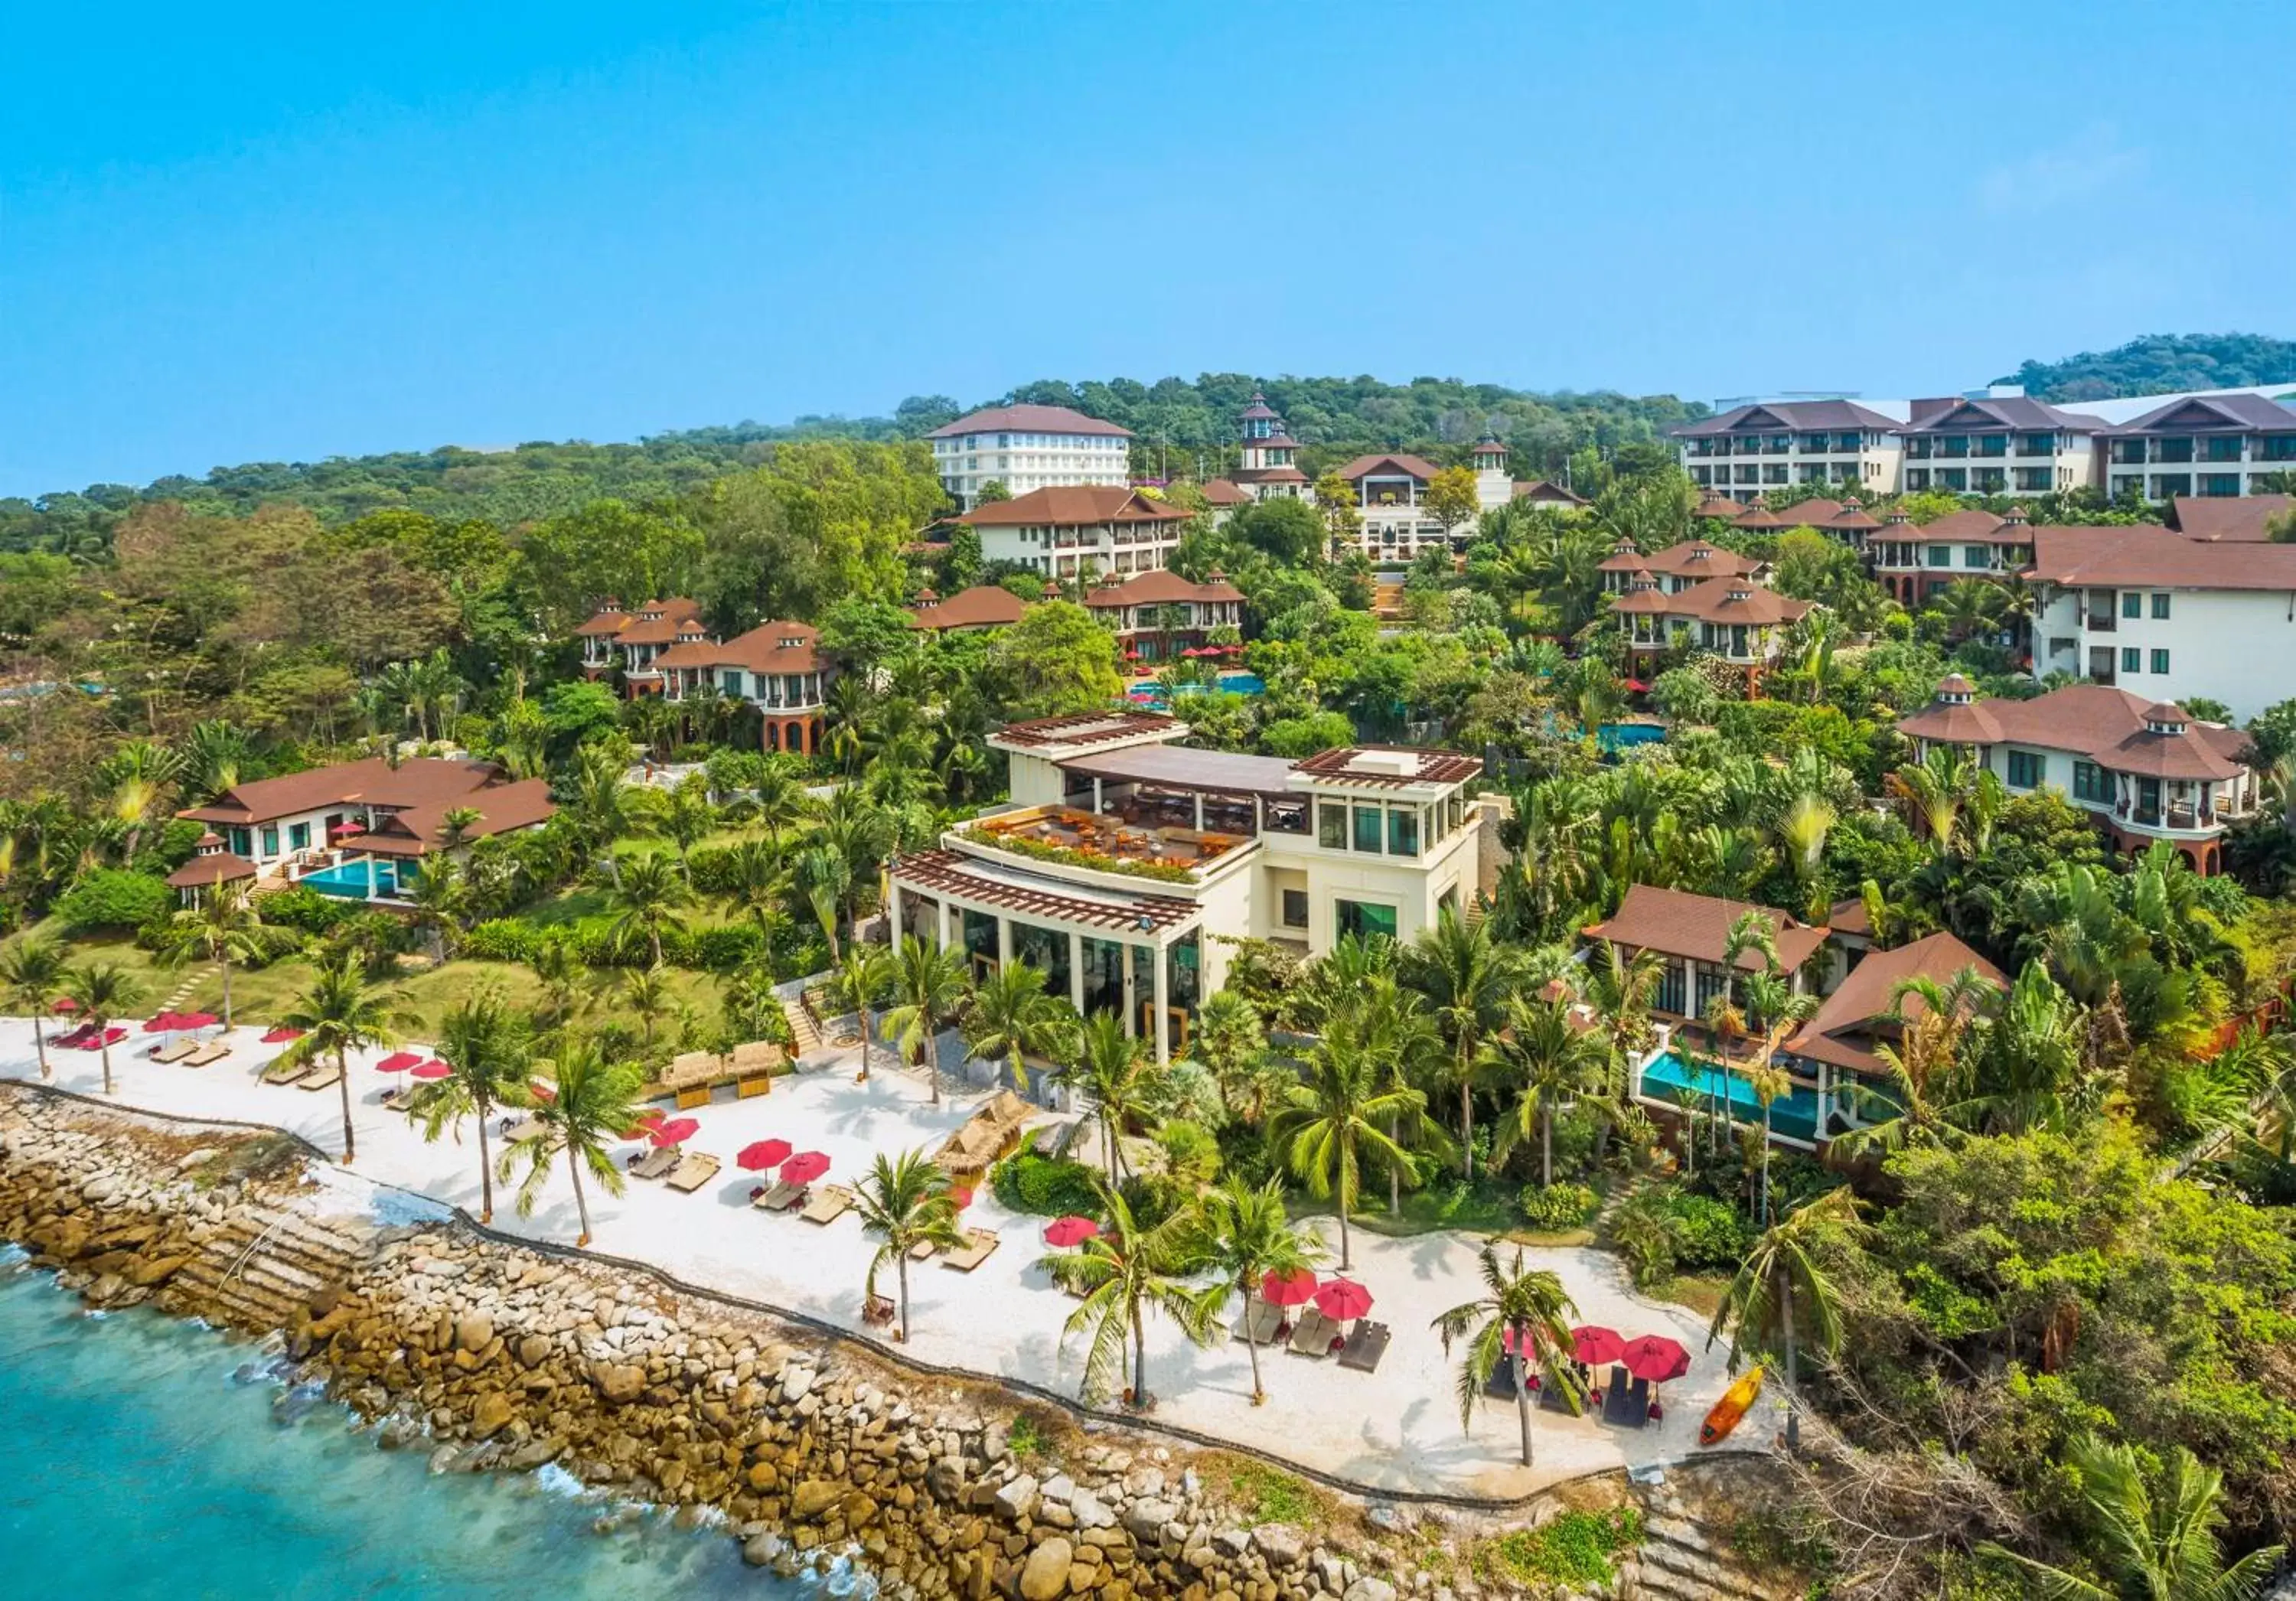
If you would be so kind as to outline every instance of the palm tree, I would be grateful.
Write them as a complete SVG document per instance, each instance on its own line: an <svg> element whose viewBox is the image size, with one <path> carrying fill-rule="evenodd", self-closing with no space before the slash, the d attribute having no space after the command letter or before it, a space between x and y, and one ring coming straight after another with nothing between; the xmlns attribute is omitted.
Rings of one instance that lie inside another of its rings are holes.
<svg viewBox="0 0 2296 1601"><path fill-rule="evenodd" d="M1596 1088L1601 1083L1607 1053L1602 1035L1573 1027L1568 1008L1560 1003L1510 998L1505 1031L1487 1048L1497 1074L1512 1081L1521 1093L1497 1128L1491 1157L1495 1167L1502 1165L1517 1145L1529 1138L1535 1127L1541 1145L1541 1186L1552 1186L1552 1129L1556 1104Z"/></svg>
<svg viewBox="0 0 2296 1601"><path fill-rule="evenodd" d="M1317 1199L1333 1198L1340 1219L1341 1270L1351 1266L1349 1218L1360 1191L1362 1155L1370 1154L1388 1162L1415 1185L1407 1154L1384 1129L1390 1121L1423 1111L1425 1096L1414 1088L1382 1086L1381 1065L1358 1019L1345 1014L1330 1024L1308 1056L1307 1080L1288 1087L1268 1124L1270 1145Z"/></svg>
<svg viewBox="0 0 2296 1601"><path fill-rule="evenodd" d="M1982 1554L2017 1567L2049 1601L2245 1601L2262 1593L2287 1551L2282 1545L2261 1548L2226 1564L2218 1539L2225 1522L2222 1475L2179 1444L2163 1462L2159 1486L2148 1485L2137 1448L2085 1434L2070 1442L2066 1456L2076 1471L2095 1540L2083 1547L2108 1582L2101 1583L1986 1542L1978 1548Z"/></svg>
<svg viewBox="0 0 2296 1601"><path fill-rule="evenodd" d="M620 913L611 927L616 938L644 937L649 942L652 963L658 966L664 962L664 932L683 928L676 911L693 903L694 896L691 886L671 859L659 855L638 856L624 864L608 887L608 900Z"/></svg>
<svg viewBox="0 0 2296 1601"><path fill-rule="evenodd" d="M1320 1238L1296 1228L1289 1219L1280 1177L1258 1188L1248 1186L1239 1175L1231 1173L1222 1186L1207 1192L1197 1204L1202 1253L1223 1276L1232 1293L1242 1297L1246 1314L1243 1324L1251 1367L1254 1406L1265 1402L1259 1353L1249 1316L1251 1294L1269 1274L1283 1275L1313 1267L1327 1255Z"/></svg>
<svg viewBox="0 0 2296 1601"><path fill-rule="evenodd" d="M1479 1269L1487 1293L1482 1298L1452 1308L1433 1320L1447 1357L1455 1342L1465 1336L1469 1342L1457 1381L1463 1430L1468 1427L1477 1399L1512 1345L1522 1465L1532 1466L1529 1383L1533 1358L1576 1414L1580 1401L1562 1359L1570 1342L1570 1320L1576 1309L1557 1275L1548 1270L1525 1270L1520 1247L1510 1264L1503 1268L1492 1245L1486 1242L1480 1254Z"/></svg>
<svg viewBox="0 0 2296 1601"><path fill-rule="evenodd" d="M904 1152L896 1159L876 1153L873 1168L855 1189L854 1205L865 1234L882 1242L872 1258L865 1283L865 1299L873 1301L878 1273L889 1261L896 1268L898 1288L898 1319L892 1337L904 1342L909 1318L908 1266L911 1250L921 1244L941 1249L956 1250L965 1244L947 1173L920 1148Z"/></svg>
<svg viewBox="0 0 2296 1601"><path fill-rule="evenodd" d="M293 935L287 931L272 929L263 922L253 903L250 886L217 884L206 892L196 905L176 911L172 924L184 948L218 964L221 969L223 1022L226 1031L233 1028L232 973L234 961L257 962L293 942Z"/></svg>
<svg viewBox="0 0 2296 1601"><path fill-rule="evenodd" d="M521 1217L531 1215L554 1155L564 1151L580 1223L577 1246L586 1246L592 1238L581 1173L586 1168L609 1195L620 1195L625 1182L611 1147L635 1124L644 1077L636 1064L608 1063L594 1039L573 1043L552 1063L536 1064L553 1071L554 1092L537 1097L533 1115L542 1129L537 1136L512 1145L501 1157L498 1172L506 1182L522 1159L527 1170L519 1189L517 1205Z"/></svg>
<svg viewBox="0 0 2296 1601"><path fill-rule="evenodd" d="M1048 1058L1064 1054L1070 1035L1069 1003L1046 994L1044 971L1017 959L993 967L976 981L962 1024L967 1047L976 1058L1004 1058L1013 1088L1025 1088L1024 1058L1029 1055Z"/></svg>
<svg viewBox="0 0 2296 1601"><path fill-rule="evenodd" d="M622 1003L640 1022L644 1048L650 1062L653 1054L656 1021L672 1010L676 1003L668 969L659 962L648 967L629 969L623 973L620 986Z"/></svg>
<svg viewBox="0 0 2296 1601"><path fill-rule="evenodd" d="M1106 1180L1112 1185L1123 1178L1124 1164L1120 1141L1123 1129L1144 1118L1150 1054L1145 1042L1126 1034L1120 1019L1104 1012L1083 1020L1080 1025L1063 1030L1073 1058L1055 1070L1058 1080L1090 1097L1100 1128Z"/></svg>
<svg viewBox="0 0 2296 1601"><path fill-rule="evenodd" d="M1830 1144L1852 1159L1873 1150L1891 1152L1910 1145L1932 1145L1956 1138L1985 1109L1983 1102L1965 1096L1966 1074L1961 1047L1974 1022L1989 1011L1999 990L1972 967L1964 967L1945 984L1920 975L1902 981L1892 989L1890 1015L1899 1022L1900 1039L1877 1046L1876 1054L1892 1082L1893 1095L1885 1098L1858 1086L1859 1096L1889 1105L1890 1115L1840 1135ZM1908 998L1920 1001L1918 1010L1906 1007Z"/></svg>
<svg viewBox="0 0 2296 1601"><path fill-rule="evenodd" d="M779 853L784 831L801 822L812 813L813 804L799 775L795 759L779 754L768 757L753 795L754 815L767 829L775 852Z"/></svg>
<svg viewBox="0 0 2296 1601"><path fill-rule="evenodd" d="M1224 989L1206 998L1200 1007L1190 1053L1212 1073L1229 1112L1257 1127L1264 1119L1267 1096L1288 1075L1288 1071L1271 1059L1261 1019L1250 999L1234 989Z"/></svg>
<svg viewBox="0 0 2296 1601"><path fill-rule="evenodd" d="M1771 1161L1771 1109L1775 1101L1792 1093L1792 1077L1775 1063L1776 1050L1794 1030L1816 1014L1820 1004L1816 998L1792 992L1783 977L1774 973L1765 972L1751 975L1744 981L1748 1009L1761 1035L1761 1047L1745 1071L1750 1088L1753 1091L1762 1112L1759 1198L1756 1216L1765 1226L1769 1220L1769 1178Z"/></svg>
<svg viewBox="0 0 2296 1601"><path fill-rule="evenodd" d="M41 1079L45 1081L52 1078L52 1068L47 1056L44 1021L54 999L63 991L69 970L62 943L51 938L29 935L0 948L0 989L4 989L13 1005L31 1017Z"/></svg>
<svg viewBox="0 0 2296 1601"><path fill-rule="evenodd" d="M459 864L441 852L426 859L407 896L413 907L412 921L433 935L438 959L442 962L451 956L462 929L461 921L472 902L467 874Z"/></svg>
<svg viewBox="0 0 2296 1601"><path fill-rule="evenodd" d="M79 1016L100 1041L103 1093L113 1094L109 1034L112 1022L140 1008L144 994L141 982L117 963L92 963L67 970L62 976L62 992L75 1003Z"/></svg>
<svg viewBox="0 0 2296 1601"><path fill-rule="evenodd" d="M1800 1205L1767 1228L1755 1243L1726 1290L1710 1327L1708 1346L1730 1331L1730 1371L1736 1372L1747 1346L1779 1337L1790 1407L1798 1381L1799 1339L1803 1329L1820 1351L1831 1354L1838 1349L1841 1334L1840 1289L1824 1267L1824 1247L1831 1237L1858 1229L1855 1195L1847 1186L1832 1189Z"/></svg>
<svg viewBox="0 0 2296 1601"><path fill-rule="evenodd" d="M840 958L840 932L843 902L851 889L853 878L851 866L840 852L826 844L811 846L797 855L794 875L824 934L832 964Z"/></svg>
<svg viewBox="0 0 2296 1601"><path fill-rule="evenodd" d="M345 950L320 966L309 985L282 1016L282 1023L303 1034L289 1049L301 1058L331 1056L337 1071L343 1129L343 1163L349 1166L355 1160L355 1137L348 1057L353 1051L394 1044L398 1029L414 1023L396 991L370 989L354 954Z"/></svg>
<svg viewBox="0 0 2296 1601"><path fill-rule="evenodd" d="M447 1077L423 1084L411 1099L410 1111L422 1121L426 1141L434 1142L450 1127L458 1129L465 1117L476 1117L481 1187L481 1223L491 1222L493 1166L488 1148L488 1123L497 1106L526 1101L530 1055L524 1032L496 996L480 995L465 999L449 1010L442 1020L438 1044L441 1057L452 1070Z"/></svg>
<svg viewBox="0 0 2296 1601"><path fill-rule="evenodd" d="M937 1037L955 1014L966 991L962 955L909 935L902 940L893 967L892 995L900 1003L886 1013L882 1025L888 1033L898 1035L902 1055L926 1068L934 1106L940 1103L939 1067L935 1056Z"/></svg>
<svg viewBox="0 0 2296 1601"><path fill-rule="evenodd" d="M1616 942L1603 941L1599 953L1587 963L1584 980L1586 998L1603 1025L1609 1043L1610 1091L1620 1108L1631 1104L1629 1083L1633 1059L1652 1038L1648 1014L1662 973L1662 961L1656 952L1646 949L1625 950Z"/></svg>
<svg viewBox="0 0 2296 1601"><path fill-rule="evenodd" d="M1447 903L1440 909L1436 924L1423 931L1401 958L1405 981L1426 998L1452 1053L1452 1077L1458 1090L1463 1174L1470 1182L1473 1178L1473 1097L1482 1041L1500 1022L1502 1003L1515 975L1509 952L1492 940L1487 923L1470 924Z"/></svg>
<svg viewBox="0 0 2296 1601"><path fill-rule="evenodd" d="M857 942L846 949L836 976L837 989L846 1003L854 1006L861 1030L862 1051L859 1080L869 1078L873 1008L889 994L894 976L894 956L888 947L867 942Z"/></svg>
<svg viewBox="0 0 2296 1601"><path fill-rule="evenodd" d="M1063 1338L1091 1331L1079 1396L1088 1403L1106 1397L1124 1362L1128 1343L1133 1383L1128 1400L1136 1410L1145 1410L1153 1403L1144 1383L1144 1321L1149 1310L1160 1311L1198 1345L1209 1344L1217 1329L1218 1313L1230 1290L1225 1281L1199 1288L1186 1282L1199 1268L1197 1219L1185 1210L1152 1227L1143 1227L1118 1187L1095 1175L1103 1228L1072 1251L1052 1252L1042 1260L1056 1285L1080 1296L1080 1304L1064 1323Z"/></svg>

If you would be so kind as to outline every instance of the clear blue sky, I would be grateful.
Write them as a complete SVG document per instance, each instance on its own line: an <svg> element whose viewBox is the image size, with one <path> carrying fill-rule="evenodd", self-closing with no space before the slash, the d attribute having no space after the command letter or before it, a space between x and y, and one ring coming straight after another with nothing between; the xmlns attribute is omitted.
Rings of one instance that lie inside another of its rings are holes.
<svg viewBox="0 0 2296 1601"><path fill-rule="evenodd" d="M1713 397L1770 389L1838 388L1900 397L1976 384L2015 365L2155 332L2296 332L2296 144L2284 104L2296 6L2123 4L1578 5L1061 4L652 5L15 6L0 37L0 495L269 459L640 432L808 412L880 413L912 392L978 400L1035 377L1356 372Z"/></svg>

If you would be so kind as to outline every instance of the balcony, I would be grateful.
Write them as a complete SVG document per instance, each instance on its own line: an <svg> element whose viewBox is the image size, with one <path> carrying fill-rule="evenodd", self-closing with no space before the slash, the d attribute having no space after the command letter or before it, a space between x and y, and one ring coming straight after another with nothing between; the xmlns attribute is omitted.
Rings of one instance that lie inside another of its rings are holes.
<svg viewBox="0 0 2296 1601"><path fill-rule="evenodd" d="M1033 862L1050 862L1085 871L1158 879L1175 883L1198 883L1216 864L1239 858L1259 843L1251 833L1201 830L1160 820L1152 808L1136 808L1137 817L1042 805L990 816L961 831L956 837L973 846ZM1251 827L1249 804L1240 809L1242 826ZM1233 802L1227 802L1223 816L1237 811ZM1217 807L1208 800L1205 809L1210 814Z"/></svg>
<svg viewBox="0 0 2296 1601"><path fill-rule="evenodd" d="M2117 630L2117 615L2110 610L2091 609L2087 614L2084 624L2090 632L2112 632Z"/></svg>
<svg viewBox="0 0 2296 1601"><path fill-rule="evenodd" d="M2190 464L2195 459L2194 439L2189 438L2158 439L2152 458L2156 463L2175 464Z"/></svg>
<svg viewBox="0 0 2296 1601"><path fill-rule="evenodd" d="M2005 436L1989 436L1977 439L1972 451L1972 456L1979 458L2000 458L2006 457L2008 442Z"/></svg>
<svg viewBox="0 0 2296 1601"><path fill-rule="evenodd" d="M2218 464L2241 462L2243 458L2243 440L2240 436L2210 438L2205 440L2202 459L2206 462Z"/></svg>

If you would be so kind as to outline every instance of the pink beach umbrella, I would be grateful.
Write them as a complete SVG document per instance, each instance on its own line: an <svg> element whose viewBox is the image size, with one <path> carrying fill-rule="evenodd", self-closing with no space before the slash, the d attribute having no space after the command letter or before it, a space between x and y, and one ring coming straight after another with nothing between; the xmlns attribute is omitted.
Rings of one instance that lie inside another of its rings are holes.
<svg viewBox="0 0 2296 1601"><path fill-rule="evenodd" d="M442 1059L434 1058L425 1061L410 1070L410 1076L416 1080L433 1081L449 1077L455 1070Z"/></svg>
<svg viewBox="0 0 2296 1601"><path fill-rule="evenodd" d="M814 1151L796 1154L781 1163L781 1178L783 1183L797 1185L807 1184L826 1173L831 1166L830 1158L824 1153Z"/></svg>
<svg viewBox="0 0 2296 1601"><path fill-rule="evenodd" d="M1644 1335L1626 1342L1619 1357L1629 1374L1656 1384L1685 1375L1691 1362L1686 1349L1677 1341L1663 1335Z"/></svg>
<svg viewBox="0 0 2296 1601"><path fill-rule="evenodd" d="M668 1148L681 1144L698 1131L700 1126L697 1120L690 1118L676 1118L662 1122L654 1129L649 1137L650 1143L657 1149Z"/></svg>
<svg viewBox="0 0 2296 1601"><path fill-rule="evenodd" d="M1373 1306L1373 1297L1367 1288L1354 1281L1341 1277L1330 1280L1316 1289L1314 1294L1315 1304L1323 1314L1335 1322L1349 1322L1366 1315Z"/></svg>
<svg viewBox="0 0 2296 1601"><path fill-rule="evenodd" d="M1615 1331L1601 1326L1582 1326L1570 1330L1573 1344L1573 1360L1585 1367L1595 1367L1618 1361L1623 1352L1624 1342Z"/></svg>
<svg viewBox="0 0 2296 1601"><path fill-rule="evenodd" d="M1098 1234L1099 1227L1094 1219L1079 1215L1068 1215L1056 1219L1044 1230L1044 1239L1048 1245L1057 1249L1071 1249Z"/></svg>
<svg viewBox="0 0 2296 1601"><path fill-rule="evenodd" d="M303 1030L283 1025L278 1025L270 1029L260 1037L260 1042L266 1045L290 1043L302 1037Z"/></svg>
<svg viewBox="0 0 2296 1601"><path fill-rule="evenodd" d="M742 1150L736 1156L737 1166L747 1171L765 1171L780 1165L791 1156L792 1148L788 1141L778 1138L769 1138L753 1143Z"/></svg>
<svg viewBox="0 0 2296 1601"><path fill-rule="evenodd" d="M1280 1307L1291 1307L1305 1303L1314 1296L1318 1282L1314 1271L1302 1268L1281 1274L1272 1272L1264 1276L1260 1287L1260 1296L1267 1303Z"/></svg>
<svg viewBox="0 0 2296 1601"><path fill-rule="evenodd" d="M375 1071L384 1073L398 1073L408 1071L419 1065L423 1059L417 1054L402 1051L390 1055L376 1063Z"/></svg>

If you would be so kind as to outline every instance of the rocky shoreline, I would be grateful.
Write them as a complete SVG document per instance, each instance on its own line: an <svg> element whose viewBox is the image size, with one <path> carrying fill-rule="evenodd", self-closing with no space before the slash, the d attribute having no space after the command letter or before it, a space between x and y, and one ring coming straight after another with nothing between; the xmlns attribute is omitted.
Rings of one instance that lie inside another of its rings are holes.
<svg viewBox="0 0 2296 1601"><path fill-rule="evenodd" d="M1563 1509L1629 1499L1624 1483L1578 1486L1500 1515L1343 1496L1246 1457L1176 1445L1121 1424L1023 1400L996 1384L906 1371L857 1343L668 1288L611 1265L521 1248L448 1220L389 1228L310 1206L305 1154L287 1137L192 1128L14 1086L0 1093L0 1232L94 1305L140 1304L281 1341L299 1371L375 1425L381 1446L429 1449L435 1471L529 1471L554 1463L588 1485L725 1523L750 1562L791 1574L850 1555L892 1601L1085 1597L1117 1601L1480 1601L1523 1589L1472 1559L1478 1543ZM1614 1592L1637 1589L1629 1560Z"/></svg>

